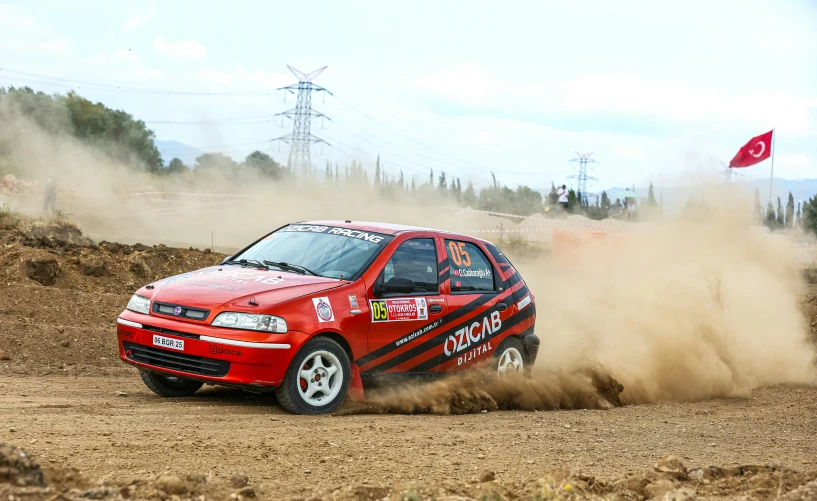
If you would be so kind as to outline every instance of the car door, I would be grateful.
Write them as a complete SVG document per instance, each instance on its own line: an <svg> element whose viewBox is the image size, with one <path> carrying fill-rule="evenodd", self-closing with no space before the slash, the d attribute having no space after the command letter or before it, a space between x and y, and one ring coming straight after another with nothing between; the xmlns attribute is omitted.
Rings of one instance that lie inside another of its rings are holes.
<svg viewBox="0 0 817 501"><path fill-rule="evenodd" d="M433 341L440 331L447 312L446 299L441 289L440 263L442 254L433 233L426 236L414 236L399 243L368 291L371 324L368 335L368 353L357 361L364 376L371 377L387 373L422 372L416 368L438 354ZM413 285L411 291L393 292L383 291L387 284L395 279L410 280Z"/></svg>
<svg viewBox="0 0 817 501"><path fill-rule="evenodd" d="M446 331L446 336L439 351L437 371L455 371L462 370L490 357L496 349L504 331L503 324L511 313L509 292L504 289L505 284L495 265L481 246L474 242L463 239L444 238L443 242L448 264L444 286L451 321Z"/></svg>

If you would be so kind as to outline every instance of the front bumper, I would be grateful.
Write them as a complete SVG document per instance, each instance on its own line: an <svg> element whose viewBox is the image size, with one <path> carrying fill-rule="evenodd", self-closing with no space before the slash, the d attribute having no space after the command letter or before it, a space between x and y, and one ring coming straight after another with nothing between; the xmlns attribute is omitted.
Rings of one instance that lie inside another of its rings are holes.
<svg viewBox="0 0 817 501"><path fill-rule="evenodd" d="M117 320L117 334L120 359L143 370L216 384L229 386L272 387L280 386L286 371L298 350L308 338L307 334L295 331L279 334L248 332L221 328L136 313L125 309ZM183 341L183 351L154 344L154 336Z"/></svg>

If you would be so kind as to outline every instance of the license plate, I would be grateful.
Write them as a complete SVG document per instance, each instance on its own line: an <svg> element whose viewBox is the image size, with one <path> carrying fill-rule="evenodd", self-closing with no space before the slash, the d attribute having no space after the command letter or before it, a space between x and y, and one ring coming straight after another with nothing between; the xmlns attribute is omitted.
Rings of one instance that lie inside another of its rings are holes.
<svg viewBox="0 0 817 501"><path fill-rule="evenodd" d="M178 339L169 338L153 334L153 344L160 347L174 349L172 350L184 351L184 340Z"/></svg>

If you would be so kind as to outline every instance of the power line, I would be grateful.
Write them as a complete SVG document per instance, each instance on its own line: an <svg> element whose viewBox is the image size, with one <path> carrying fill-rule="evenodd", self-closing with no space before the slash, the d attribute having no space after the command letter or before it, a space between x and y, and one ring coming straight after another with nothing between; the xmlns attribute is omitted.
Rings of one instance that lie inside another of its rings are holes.
<svg viewBox="0 0 817 501"><path fill-rule="evenodd" d="M355 107L349 103L337 96L335 96L336 99L347 107L363 116L371 121L404 138L419 146L454 159L462 163L471 165L482 171L489 171L493 170L489 167L482 165L454 156L450 154L424 144L388 126ZM475 169L472 167L465 167L473 170Z"/></svg>

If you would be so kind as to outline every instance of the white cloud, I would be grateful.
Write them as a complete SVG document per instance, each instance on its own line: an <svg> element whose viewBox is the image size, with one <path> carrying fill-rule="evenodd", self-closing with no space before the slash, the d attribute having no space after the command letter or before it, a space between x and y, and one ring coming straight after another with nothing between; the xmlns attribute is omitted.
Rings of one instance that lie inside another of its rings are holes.
<svg viewBox="0 0 817 501"><path fill-rule="evenodd" d="M203 69L200 73L201 81L205 83L213 83L221 85L228 84L237 84L236 88L240 90L251 90L269 88L271 91L275 89L292 83L292 77L282 73L269 73L262 71L248 71L241 68L230 72L221 71L210 69Z"/></svg>
<svg viewBox="0 0 817 501"><path fill-rule="evenodd" d="M807 135L817 133L817 122L813 117L817 108L817 97L766 93L726 94L717 89L694 87L680 81L647 79L632 75L585 76L566 81L552 81L533 84L499 81L488 71L469 64L452 70L442 70L425 75L414 81L415 86L452 102L472 106L478 103L494 110L528 112L533 109L546 112L600 114L640 117L650 116L684 123L718 121L732 125L737 124L762 128L783 127L791 134Z"/></svg>
<svg viewBox="0 0 817 501"><path fill-rule="evenodd" d="M200 61L207 58L208 52L204 46L196 40L184 40L177 42L172 42L166 41L162 35L158 35L154 40L153 45L153 51L178 60L193 61Z"/></svg>
<svg viewBox="0 0 817 501"><path fill-rule="evenodd" d="M25 34L31 36L44 36L51 35L51 30L41 24L36 17L24 15L15 5L0 4L0 31L7 33Z"/></svg>
<svg viewBox="0 0 817 501"><path fill-rule="evenodd" d="M148 22L157 14L158 10L157 6L155 5L151 5L150 9L146 12L139 14L132 15L127 18L124 24L124 31L129 32L135 30L143 25Z"/></svg>
<svg viewBox="0 0 817 501"><path fill-rule="evenodd" d="M486 99L490 94L505 90L508 86L494 79L488 71L479 68L471 64L466 64L457 68L441 70L420 77L416 82L419 86L434 92L465 101L481 101Z"/></svg>
<svg viewBox="0 0 817 501"><path fill-rule="evenodd" d="M82 59L82 62L93 64L112 64L133 65L140 64L141 58L130 50L128 49L121 49L109 54L103 53L99 53Z"/></svg>
<svg viewBox="0 0 817 501"><path fill-rule="evenodd" d="M69 41L62 39L58 40L53 40L40 42L38 46L41 51L47 54L56 56L67 55L71 53L71 45Z"/></svg>

